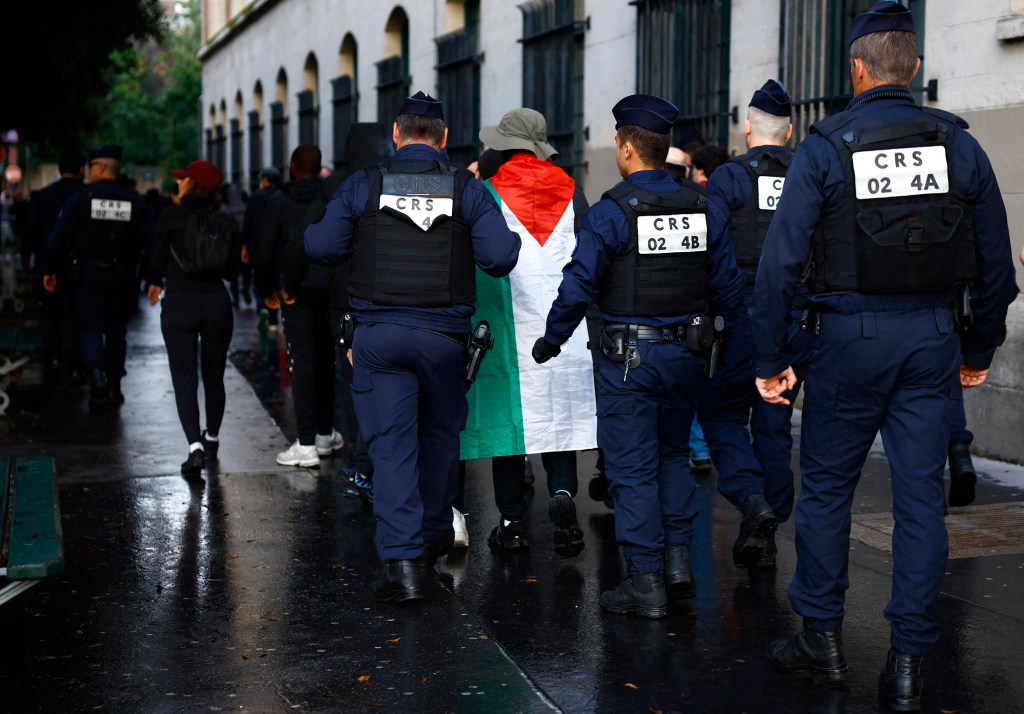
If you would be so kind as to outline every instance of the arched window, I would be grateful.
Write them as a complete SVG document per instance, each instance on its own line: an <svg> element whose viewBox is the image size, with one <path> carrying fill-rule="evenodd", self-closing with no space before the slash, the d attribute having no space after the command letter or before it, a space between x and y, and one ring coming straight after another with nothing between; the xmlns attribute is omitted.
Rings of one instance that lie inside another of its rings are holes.
<svg viewBox="0 0 1024 714"><path fill-rule="evenodd" d="M339 50L338 61L338 76L331 80L332 89L333 125L333 166L336 170L341 168L344 162L347 139L350 127L358 119L358 95L357 78L358 74L357 45L354 36L350 33L344 37Z"/></svg>
<svg viewBox="0 0 1024 714"><path fill-rule="evenodd" d="M303 89L297 95L299 122L299 144L319 144L319 129L318 124L319 106L318 83L318 63L314 54L310 53L307 57L303 72Z"/></svg>
<svg viewBox="0 0 1024 714"><path fill-rule="evenodd" d="M377 63L378 77L378 87L377 120L387 124L391 123L397 115L402 103L409 94L410 81L408 67L408 18L402 7L396 7L390 15L385 28L384 59Z"/></svg>
<svg viewBox="0 0 1024 714"><path fill-rule="evenodd" d="M275 101L270 104L271 122L271 162L281 170L288 166L288 153L287 138L288 120L287 111L288 83L286 71L282 67L277 74L275 93Z"/></svg>

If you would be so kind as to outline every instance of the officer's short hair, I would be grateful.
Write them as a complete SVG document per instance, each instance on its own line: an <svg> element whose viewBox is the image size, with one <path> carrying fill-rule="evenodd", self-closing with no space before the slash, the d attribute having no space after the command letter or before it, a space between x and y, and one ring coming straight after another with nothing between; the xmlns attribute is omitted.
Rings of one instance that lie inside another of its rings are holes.
<svg viewBox="0 0 1024 714"><path fill-rule="evenodd" d="M322 157L322 153L318 146L311 144L301 144L293 150L290 160L300 172L306 176L314 176L321 170Z"/></svg>
<svg viewBox="0 0 1024 714"><path fill-rule="evenodd" d="M664 166L666 156L671 145L671 134L660 134L636 125L629 124L618 127L617 132L620 142L630 142L636 150L639 158L644 165L659 169Z"/></svg>
<svg viewBox="0 0 1024 714"><path fill-rule="evenodd" d="M436 117L419 114L399 114L396 119L400 139L404 143L411 141L425 142L436 148L440 147L445 135L445 123L443 119Z"/></svg>
<svg viewBox="0 0 1024 714"><path fill-rule="evenodd" d="M913 78L919 57L917 36L913 33L900 31L869 33L854 40L850 47L850 60L859 58L863 61L872 77L887 84L909 85Z"/></svg>
<svg viewBox="0 0 1024 714"><path fill-rule="evenodd" d="M775 115L753 106L748 106L747 118L750 122L753 135L764 138L778 145L785 143L790 124L789 117Z"/></svg>

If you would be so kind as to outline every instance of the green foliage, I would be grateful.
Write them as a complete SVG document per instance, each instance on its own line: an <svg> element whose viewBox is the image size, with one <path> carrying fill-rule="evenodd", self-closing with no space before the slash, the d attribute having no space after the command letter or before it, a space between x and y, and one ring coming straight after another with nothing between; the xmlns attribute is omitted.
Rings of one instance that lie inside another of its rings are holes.
<svg viewBox="0 0 1024 714"><path fill-rule="evenodd" d="M189 0L164 34L162 43L147 42L116 51L110 57L110 89L105 100L106 111L97 134L97 143L119 143L124 145L126 162L133 164L163 165L169 168L182 165L198 157L198 138L200 129L198 104L201 91L201 64L197 56L200 40L200 19L199 0Z"/></svg>

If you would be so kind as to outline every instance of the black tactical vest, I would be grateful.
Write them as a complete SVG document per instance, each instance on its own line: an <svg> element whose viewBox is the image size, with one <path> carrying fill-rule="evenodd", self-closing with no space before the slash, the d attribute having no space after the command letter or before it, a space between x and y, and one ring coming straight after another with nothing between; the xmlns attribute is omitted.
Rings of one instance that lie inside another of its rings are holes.
<svg viewBox="0 0 1024 714"><path fill-rule="evenodd" d="M368 170L369 194L367 212L357 221L352 245L350 295L382 305L417 307L443 307L474 302L476 298L474 261L469 227L462 216L462 196L471 173L434 161L388 161Z"/></svg>
<svg viewBox="0 0 1024 714"><path fill-rule="evenodd" d="M147 209L111 182L109 187L103 181L95 187L87 189L85 197L79 207L86 217L84 234L79 236L74 248L76 257L107 267L117 264L133 267L138 263L142 248L138 227L141 217L135 212Z"/></svg>
<svg viewBox="0 0 1024 714"><path fill-rule="evenodd" d="M788 154L756 150L728 160L743 167L752 184L752 196L748 204L737 210L731 212L729 220L729 232L739 265L756 267L760 261L764 240L778 204L784 180L792 157Z"/></svg>
<svg viewBox="0 0 1024 714"><path fill-rule="evenodd" d="M707 199L703 193L686 186L667 194L655 193L623 181L601 196L615 201L626 215L630 232L630 241L625 252L613 256L600 288L599 305L601 311L610 315L659 317L702 313L705 308L707 237L706 214Z"/></svg>
<svg viewBox="0 0 1024 714"><path fill-rule="evenodd" d="M809 283L812 292L855 291L872 294L895 294L940 291L971 279L976 273L972 210L953 182L958 167L952 163L952 136L962 122L953 115L926 107L918 120L897 123L866 120L851 112L844 112L812 125L811 130L827 138L835 146L843 166L845 197L837 207L825 211L812 242L813 267Z"/></svg>

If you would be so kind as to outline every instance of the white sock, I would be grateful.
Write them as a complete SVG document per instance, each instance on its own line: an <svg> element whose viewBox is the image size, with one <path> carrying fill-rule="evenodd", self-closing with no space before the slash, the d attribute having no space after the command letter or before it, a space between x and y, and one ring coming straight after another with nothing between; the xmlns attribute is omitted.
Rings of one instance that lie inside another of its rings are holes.
<svg viewBox="0 0 1024 714"><path fill-rule="evenodd" d="M212 442L217 442L219 441L218 436L207 433L205 437L207 441Z"/></svg>
<svg viewBox="0 0 1024 714"><path fill-rule="evenodd" d="M194 442L189 445L190 454L191 453L198 450L203 450L203 444L200 442Z"/></svg>

